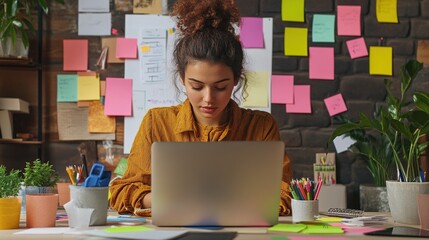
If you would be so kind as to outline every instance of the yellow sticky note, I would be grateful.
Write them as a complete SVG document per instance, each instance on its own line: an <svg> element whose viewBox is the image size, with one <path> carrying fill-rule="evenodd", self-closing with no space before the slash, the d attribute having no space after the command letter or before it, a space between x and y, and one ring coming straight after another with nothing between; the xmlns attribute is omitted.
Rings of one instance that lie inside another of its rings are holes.
<svg viewBox="0 0 429 240"><path fill-rule="evenodd" d="M267 72L246 72L245 74L248 80L247 96L245 100L243 100L243 106L250 107L268 107L269 99L268 91L269 87L269 78Z"/></svg>
<svg viewBox="0 0 429 240"><path fill-rule="evenodd" d="M168 30L168 34L170 34L170 35L174 33L174 29L173 28L169 28Z"/></svg>
<svg viewBox="0 0 429 240"><path fill-rule="evenodd" d="M142 45L144 46L141 46L141 52L149 52L150 50L150 46L146 45Z"/></svg>
<svg viewBox="0 0 429 240"><path fill-rule="evenodd" d="M99 100L100 98L100 84L99 77L95 75L93 76L80 76L79 74L78 79L78 101L93 100Z"/></svg>
<svg viewBox="0 0 429 240"><path fill-rule="evenodd" d="M398 23L397 8L397 0L377 0L376 3L376 13L377 21L383 23Z"/></svg>
<svg viewBox="0 0 429 240"><path fill-rule="evenodd" d="M285 27L284 38L284 52L285 56L308 56L308 30L309 29L305 28Z"/></svg>
<svg viewBox="0 0 429 240"><path fill-rule="evenodd" d="M319 217L321 218L317 218L317 222L318 221L329 223L335 223L342 222L343 218L337 217Z"/></svg>
<svg viewBox="0 0 429 240"><path fill-rule="evenodd" d="M282 0L282 5L281 9L282 17L282 21L305 22L304 21L304 0Z"/></svg>
<svg viewBox="0 0 429 240"><path fill-rule="evenodd" d="M301 231L305 229L307 226L304 224L290 224L280 223L275 225L270 228L268 228L268 231L275 231L288 232L292 232L296 233Z"/></svg>
<svg viewBox="0 0 429 240"><path fill-rule="evenodd" d="M380 46L371 46L370 48L369 59L369 65L370 63L369 70L371 75L381 75L392 76L392 47Z"/></svg>
<svg viewBox="0 0 429 240"><path fill-rule="evenodd" d="M316 225L308 224L307 227L300 233L313 234L340 234L344 232L344 230L339 226L321 225Z"/></svg>
<svg viewBox="0 0 429 240"><path fill-rule="evenodd" d="M122 226L118 227L113 227L102 230L105 232L112 233L121 233L128 232L145 231L152 230L154 229L144 226Z"/></svg>

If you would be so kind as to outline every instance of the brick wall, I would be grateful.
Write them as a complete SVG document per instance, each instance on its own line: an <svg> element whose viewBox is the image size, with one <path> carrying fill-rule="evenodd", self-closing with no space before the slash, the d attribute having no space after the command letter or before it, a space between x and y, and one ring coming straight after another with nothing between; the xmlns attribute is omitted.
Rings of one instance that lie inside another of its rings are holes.
<svg viewBox="0 0 429 240"><path fill-rule="evenodd" d="M410 58L415 58L417 44L417 40L429 39L429 0L398 0L398 10L399 24L378 24L375 17L375 0L305 0L306 22L302 23L281 22L281 0L237 0L242 16L272 17L274 21L273 52L273 74L294 74L296 84L311 84L312 114L285 114L285 105L277 104L272 105L272 112L279 124L282 139L286 144L287 150L292 160L294 176L298 177L305 176L311 177L313 173L312 165L315 159L315 153L325 151L326 142L335 126L324 105L323 99L338 92L342 93L348 108L347 116L356 118L359 112L372 113L377 103L383 101L385 94L383 82L384 77L370 76L368 57L351 60L345 46L345 41L351 39L347 37L337 37L334 44L316 44L309 41L309 46L333 46L335 53L335 81L308 80L308 57L287 57L283 55L284 29L287 26L307 27L311 33L311 20L314 13L335 14L336 5L362 5L362 33L368 46L377 44L379 37L384 37L386 46L393 46L393 78L397 79L400 67ZM65 5L51 3L50 15L46 17L44 41L45 81L44 86L45 98L44 131L48 140L46 151L47 160L61 164L79 162L79 156L76 150L77 143L57 142L56 111L56 75L62 71L62 40L66 38L77 38L77 1L66 1ZM359 184L372 182L364 162L346 152L337 155L337 182L348 185L348 207L359 208L358 191ZM132 0L111 0L112 27L118 29L120 36L124 34L125 14L132 13ZM90 68L94 70L94 66L101 51L100 37L84 37L89 39L90 48L89 59ZM101 73L101 77L123 77L123 64L109 64L106 70ZM429 71L425 68L414 87L429 90ZM118 126L123 125L123 119L118 118ZM97 155L89 156L91 161ZM174 1L168 0L170 7ZM327 150L334 151L332 146ZM63 160L66 154L69 159ZM96 144L88 145L95 148ZM120 138L117 144L122 143Z"/></svg>

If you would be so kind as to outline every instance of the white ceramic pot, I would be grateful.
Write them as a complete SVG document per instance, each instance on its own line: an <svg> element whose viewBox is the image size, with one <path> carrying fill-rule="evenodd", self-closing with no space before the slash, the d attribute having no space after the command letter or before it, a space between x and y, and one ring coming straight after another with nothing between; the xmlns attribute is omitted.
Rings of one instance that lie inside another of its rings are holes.
<svg viewBox="0 0 429 240"><path fill-rule="evenodd" d="M429 194L429 182L408 182L386 181L387 192L389 204L390 209L392 217L395 222L399 223L415 225L419 225L419 219L417 207L417 194Z"/></svg>

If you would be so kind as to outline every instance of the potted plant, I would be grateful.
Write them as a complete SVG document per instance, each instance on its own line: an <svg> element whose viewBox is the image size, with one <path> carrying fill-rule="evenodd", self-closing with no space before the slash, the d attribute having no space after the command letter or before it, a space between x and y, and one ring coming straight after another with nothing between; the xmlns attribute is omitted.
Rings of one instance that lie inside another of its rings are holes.
<svg viewBox="0 0 429 240"><path fill-rule="evenodd" d="M19 223L21 210L21 199L18 195L20 188L22 180L19 170L12 170L8 173L5 166L1 165L0 168L0 229L14 229L19 227Z"/></svg>
<svg viewBox="0 0 429 240"><path fill-rule="evenodd" d="M26 188L26 193L54 193L54 187L59 179L59 175L54 169L53 165L49 164L49 162L43 163L38 159L32 162L27 162L23 172L24 178L24 184Z"/></svg>
<svg viewBox="0 0 429 240"><path fill-rule="evenodd" d="M3 52L3 56L13 55L14 56L25 57L28 55L29 38L29 33L34 33L35 31L31 18L36 8L40 8L43 13L47 14L49 9L47 0L0 0L0 41L1 39L0 53ZM63 4L65 0L54 0Z"/></svg>
<svg viewBox="0 0 429 240"><path fill-rule="evenodd" d="M393 161L397 174L397 180L393 181L386 181L389 204L393 219L398 222L412 224L418 224L418 219L416 203L416 193L429 193L429 183L424 181L423 177L420 173L420 165L419 158L429 144L421 139L429 132L429 94L424 92L417 91L410 93L411 85L417 75L423 67L422 63L411 60L401 67L400 80L400 93L398 98L394 93L391 87L392 81L386 79L385 82L387 93L385 105L381 106L378 110L379 112L377 118L371 118L361 113L358 122L345 123L333 131L330 141L336 137L352 131L372 131L382 137L376 142L382 145L377 147L386 151L386 156L392 156ZM412 94L412 101L406 98ZM399 189L394 188L399 185ZM418 191L413 193L412 190ZM412 186L408 186L412 182Z"/></svg>

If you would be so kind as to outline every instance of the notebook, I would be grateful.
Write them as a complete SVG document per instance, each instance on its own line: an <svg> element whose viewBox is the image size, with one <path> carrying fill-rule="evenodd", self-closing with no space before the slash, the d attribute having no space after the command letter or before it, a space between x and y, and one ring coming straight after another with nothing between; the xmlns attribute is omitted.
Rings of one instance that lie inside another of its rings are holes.
<svg viewBox="0 0 429 240"><path fill-rule="evenodd" d="M262 142L240 141L228 142L157 142L152 144L152 224L159 226L270 226L277 224L278 220L284 151L284 143L280 141Z"/></svg>

